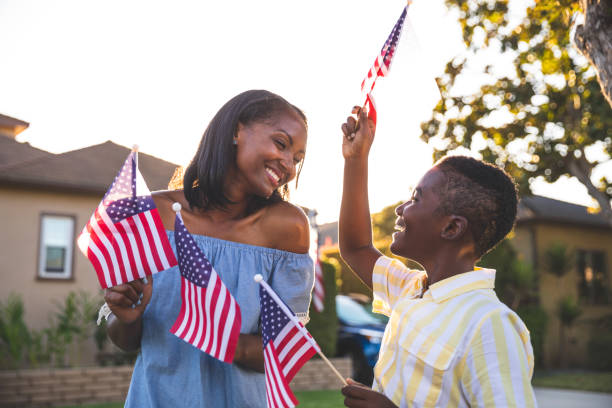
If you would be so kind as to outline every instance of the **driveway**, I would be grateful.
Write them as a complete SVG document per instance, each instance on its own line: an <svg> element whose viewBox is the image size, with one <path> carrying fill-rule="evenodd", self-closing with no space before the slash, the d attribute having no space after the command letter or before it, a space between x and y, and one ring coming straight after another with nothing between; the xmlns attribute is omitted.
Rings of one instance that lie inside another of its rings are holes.
<svg viewBox="0 0 612 408"><path fill-rule="evenodd" d="M535 388L535 393L539 408L612 408L612 394L583 391L567 390L547 388Z"/></svg>

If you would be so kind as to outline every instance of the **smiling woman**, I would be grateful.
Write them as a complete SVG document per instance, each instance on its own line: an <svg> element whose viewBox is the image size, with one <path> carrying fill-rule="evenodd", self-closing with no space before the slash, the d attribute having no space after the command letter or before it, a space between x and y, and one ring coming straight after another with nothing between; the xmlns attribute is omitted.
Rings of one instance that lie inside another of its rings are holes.
<svg viewBox="0 0 612 408"><path fill-rule="evenodd" d="M176 405L194 407L224 406L257 407L266 405L262 345L259 324L260 306L257 288L252 276L259 273L302 320L306 321L314 278L314 267L308 251L310 241L308 220L302 210L285 201L288 183L298 175L305 155L307 132L306 118L300 110L279 96L267 91L255 90L242 93L228 101L212 119L203 136L195 156L185 171L183 182L184 190L163 191L152 194L172 244L174 219L172 203L181 202L184 223L242 309L242 323L233 365L218 361L171 334L169 330L181 308L181 282L179 270L175 267L157 275L146 284L138 281L108 289L104 297L113 313L109 319L108 332L115 345L127 350L140 349L125 406L171 406Z"/></svg>

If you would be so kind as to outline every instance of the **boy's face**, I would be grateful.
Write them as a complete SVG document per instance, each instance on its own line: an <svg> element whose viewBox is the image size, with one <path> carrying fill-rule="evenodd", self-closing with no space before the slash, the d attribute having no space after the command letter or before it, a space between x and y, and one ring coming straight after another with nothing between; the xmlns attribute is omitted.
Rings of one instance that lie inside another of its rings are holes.
<svg viewBox="0 0 612 408"><path fill-rule="evenodd" d="M434 166L423 177L414 190L410 200L396 208L397 219L396 224L397 231L393 234L393 240L390 247L392 253L409 258L421 263L430 260L435 254L441 239L441 233L446 221L446 217L435 213L441 203L439 192L444 190L446 179L443 172Z"/></svg>

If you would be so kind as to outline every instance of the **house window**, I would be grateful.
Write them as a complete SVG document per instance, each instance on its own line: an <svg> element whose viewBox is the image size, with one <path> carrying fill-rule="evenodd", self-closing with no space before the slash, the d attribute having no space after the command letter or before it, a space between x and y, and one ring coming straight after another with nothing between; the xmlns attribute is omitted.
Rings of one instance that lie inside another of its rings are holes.
<svg viewBox="0 0 612 408"><path fill-rule="evenodd" d="M577 250L577 267L580 278L579 289L581 298L588 304L595 305L606 304L610 304L610 294L608 288L608 281L605 254L603 251L582 250Z"/></svg>
<svg viewBox="0 0 612 408"><path fill-rule="evenodd" d="M74 227L75 223L74 218L70 216L50 215L43 215L41 220L40 243L38 274L40 278L63 279L68 279L72 278L72 261L74 241Z"/></svg>

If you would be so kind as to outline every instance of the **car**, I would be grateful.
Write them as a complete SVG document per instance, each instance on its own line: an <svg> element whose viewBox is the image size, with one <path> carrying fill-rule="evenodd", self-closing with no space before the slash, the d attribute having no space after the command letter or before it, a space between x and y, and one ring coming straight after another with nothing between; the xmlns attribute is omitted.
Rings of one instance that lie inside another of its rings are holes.
<svg viewBox="0 0 612 408"><path fill-rule="evenodd" d="M336 295L336 310L339 322L337 346L337 355L350 357L353 364L352 378L366 385L371 385L373 378L373 368L377 360L384 331L388 320L387 316L371 313L372 306L370 300L363 296L355 295Z"/></svg>

